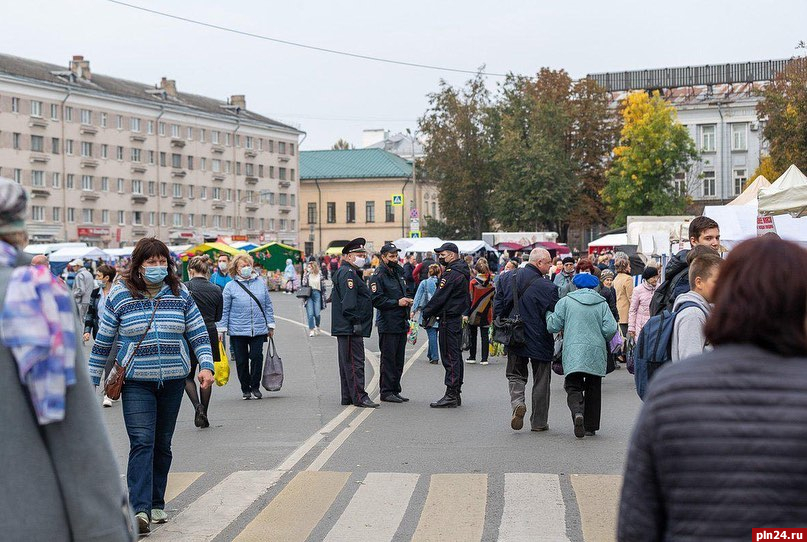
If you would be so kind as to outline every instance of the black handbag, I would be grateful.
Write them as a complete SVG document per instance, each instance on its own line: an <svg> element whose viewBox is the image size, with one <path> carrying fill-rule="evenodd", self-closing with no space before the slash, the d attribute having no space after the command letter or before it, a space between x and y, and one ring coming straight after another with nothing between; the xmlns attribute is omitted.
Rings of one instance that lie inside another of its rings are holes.
<svg viewBox="0 0 807 542"><path fill-rule="evenodd" d="M313 289L309 286L302 286L297 290L296 294L295 294L297 298L303 298L307 299L307 298L311 297Z"/></svg>
<svg viewBox="0 0 807 542"><path fill-rule="evenodd" d="M513 307L509 317L504 317L498 316L494 319L493 326L493 340L507 347L511 348L523 346L526 342L525 322L520 319L519 308L519 301L520 293L517 282L518 278L518 271L514 271L515 275L513 279L514 294ZM536 275L530 279L523 289L524 293L538 276Z"/></svg>
<svg viewBox="0 0 807 542"><path fill-rule="evenodd" d="M470 350L471 346L471 338L469 325L465 324L462 328L461 343L461 351L466 351Z"/></svg>

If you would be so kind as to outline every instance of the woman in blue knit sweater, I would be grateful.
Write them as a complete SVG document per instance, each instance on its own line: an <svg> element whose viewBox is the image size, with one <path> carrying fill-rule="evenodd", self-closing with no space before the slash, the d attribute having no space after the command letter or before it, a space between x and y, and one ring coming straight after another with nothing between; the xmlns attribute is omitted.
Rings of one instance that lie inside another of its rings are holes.
<svg viewBox="0 0 807 542"><path fill-rule="evenodd" d="M140 533L149 533L151 522L160 523L167 521L164 496L172 458L171 443L190 365L190 347L198 360L200 368L198 379L203 390L214 382L212 350L205 323L192 297L181 285L179 277L169 263L170 254L166 245L155 238L142 238L135 247L129 269L109 293L89 364L92 381L98 386L115 337L118 337L117 362L126 368L122 397L123 415L130 443L127 477L130 501L135 513Z"/></svg>

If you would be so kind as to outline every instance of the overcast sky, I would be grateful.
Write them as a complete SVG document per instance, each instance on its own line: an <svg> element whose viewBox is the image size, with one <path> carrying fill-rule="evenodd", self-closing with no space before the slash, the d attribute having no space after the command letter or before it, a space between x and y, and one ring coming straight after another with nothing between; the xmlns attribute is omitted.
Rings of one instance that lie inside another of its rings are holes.
<svg viewBox="0 0 807 542"><path fill-rule="evenodd" d="M126 0L134 4L248 32L311 45L403 61L472 70L484 64L489 72L533 74L542 66L566 69L574 78L597 72L787 58L795 54L798 41L807 39L807 1L681 0L674 2L613 0L431 1L386 2L377 0L262 0ZM0 52L65 65L73 54L83 54L95 72L152 84L164 76L175 79L180 90L224 99L231 94L246 94L248 109L297 126L308 133L302 149L327 148L340 137L360 147L362 129L385 128L394 132L414 127L427 107L427 93L437 90L440 78L459 85L471 75L378 63L297 48L202 27L119 6L104 0L6 0L1 8L4 22L0 40ZM488 78L492 89L502 78Z"/></svg>

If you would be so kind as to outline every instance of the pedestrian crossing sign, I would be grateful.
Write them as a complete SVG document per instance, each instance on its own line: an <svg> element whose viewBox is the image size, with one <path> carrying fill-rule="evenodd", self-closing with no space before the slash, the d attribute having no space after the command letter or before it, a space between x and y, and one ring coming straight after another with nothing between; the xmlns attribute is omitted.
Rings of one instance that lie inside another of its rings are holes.
<svg viewBox="0 0 807 542"><path fill-rule="evenodd" d="M410 234L410 238L417 239L421 238L421 235L419 231L411 231Z"/></svg>
<svg viewBox="0 0 807 542"><path fill-rule="evenodd" d="M392 197L392 206L395 207L402 207L403 205L403 194L393 194Z"/></svg>

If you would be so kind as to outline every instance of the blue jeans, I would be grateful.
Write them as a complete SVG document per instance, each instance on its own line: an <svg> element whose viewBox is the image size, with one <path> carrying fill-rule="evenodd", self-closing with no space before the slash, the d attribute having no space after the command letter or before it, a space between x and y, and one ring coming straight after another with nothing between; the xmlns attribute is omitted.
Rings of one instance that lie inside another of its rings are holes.
<svg viewBox="0 0 807 542"><path fill-rule="evenodd" d="M306 311L308 322L308 326L309 330L313 330L315 327L319 327L321 322L321 291L312 289L312 294L306 301Z"/></svg>
<svg viewBox="0 0 807 542"><path fill-rule="evenodd" d="M145 512L150 518L152 508L163 509L165 505L164 498L168 476L172 460L171 443L185 387L185 379L164 380L160 387L157 382L125 380L122 392L122 402L123 416L130 442L130 448L127 472L127 481L130 502L135 513Z"/></svg>
<svg viewBox="0 0 807 542"><path fill-rule="evenodd" d="M432 327L426 329L428 337L428 350L427 356L430 361L435 360L439 361L439 353L438 332L438 328Z"/></svg>

